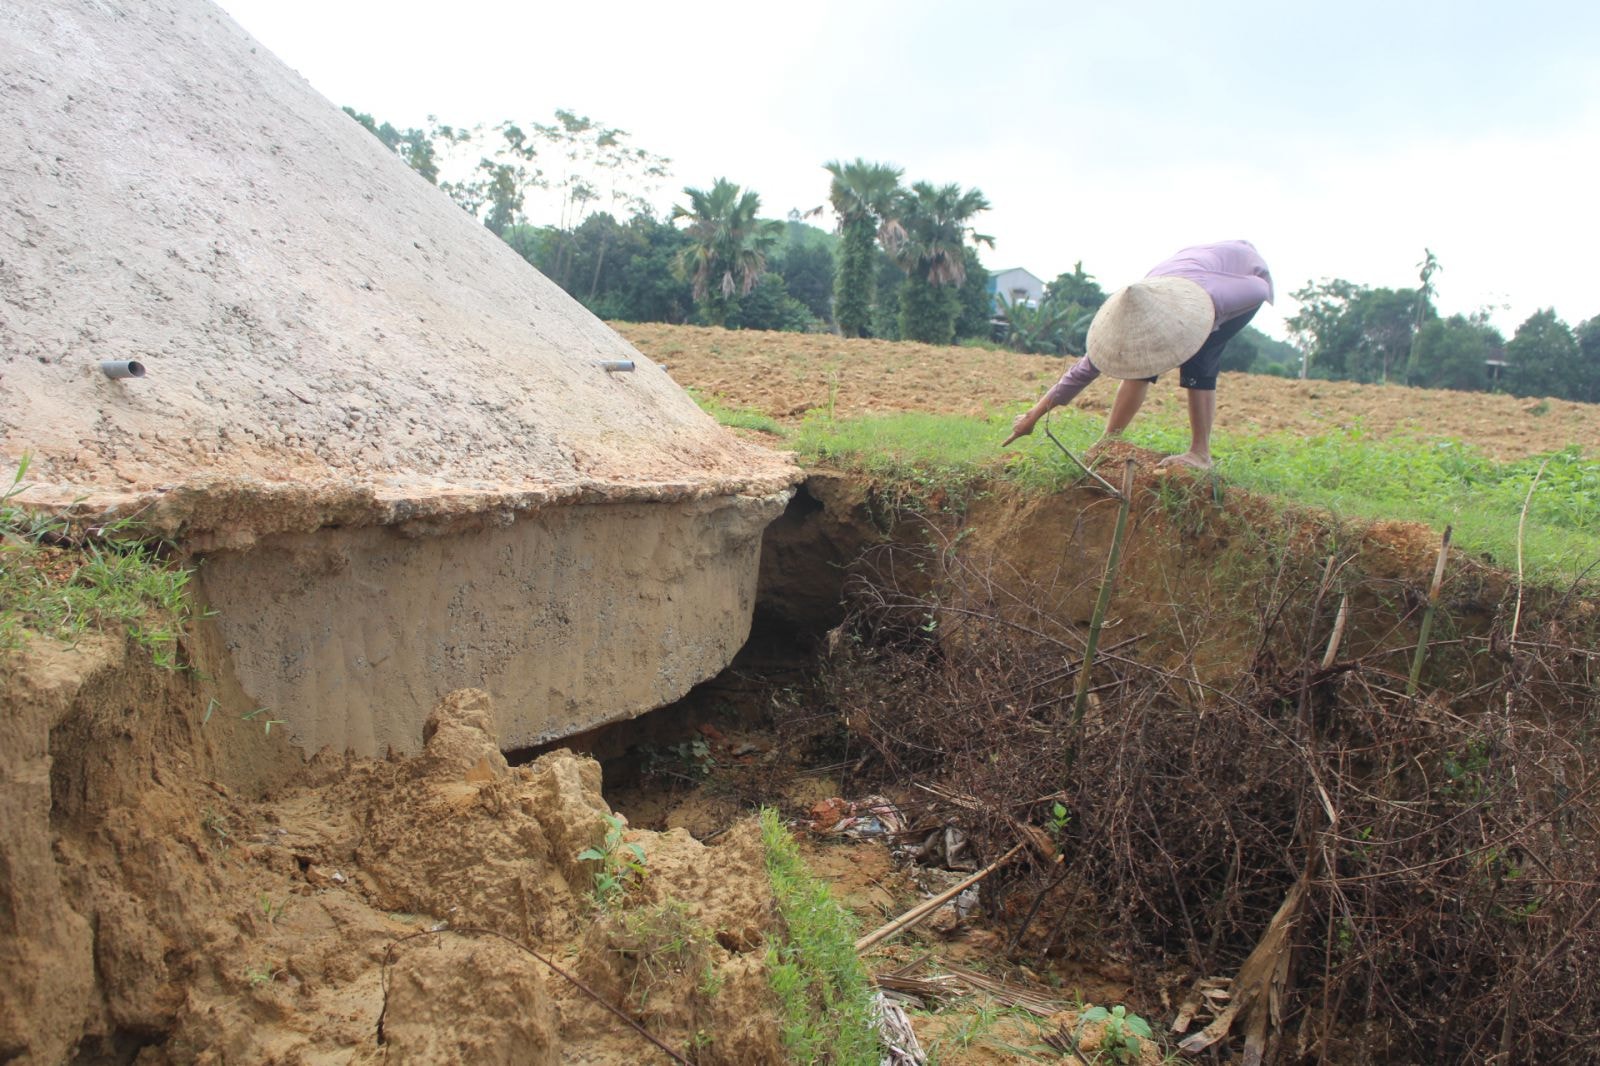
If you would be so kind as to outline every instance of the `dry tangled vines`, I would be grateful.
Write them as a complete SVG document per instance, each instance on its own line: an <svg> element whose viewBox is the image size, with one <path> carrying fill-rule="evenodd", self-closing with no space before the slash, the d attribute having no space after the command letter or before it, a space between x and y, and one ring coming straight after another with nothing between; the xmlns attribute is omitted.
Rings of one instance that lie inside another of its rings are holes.
<svg viewBox="0 0 1600 1066"><path fill-rule="evenodd" d="M1071 817L1063 831L1064 873L1040 865L1011 872L1000 909L1022 954L1061 951L1085 908L1067 905L1091 895L1109 935L1199 976L1237 971L1270 928L1283 938L1269 969L1276 1020L1262 1047L1269 1061L1600 1062L1600 657L1571 630L1570 597L1524 613L1513 641L1507 604L1486 631L1449 633L1434 648L1419 696L1406 693L1420 594L1375 596L1356 559L1283 560L1256 589L1254 641L1241 640L1234 671L1197 670L1194 648L1225 623L1176 605L1162 635L1109 629L1093 669L1090 712L1074 727L1069 708L1084 649L1083 627L1058 609L1082 590L1042 587L934 536L926 547L886 546L865 557L849 587L854 611L829 671L829 697L889 779L932 782L975 801L953 811L996 854L1015 838L1017 821L1046 826L1058 802ZM1346 611L1356 650L1346 655L1332 635Z"/></svg>

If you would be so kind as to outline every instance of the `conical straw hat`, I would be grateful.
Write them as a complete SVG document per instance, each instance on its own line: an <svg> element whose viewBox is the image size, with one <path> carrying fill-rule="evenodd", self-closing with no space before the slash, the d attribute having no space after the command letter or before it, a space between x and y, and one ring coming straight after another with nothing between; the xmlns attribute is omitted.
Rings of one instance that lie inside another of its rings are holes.
<svg viewBox="0 0 1600 1066"><path fill-rule="evenodd" d="M1087 353L1096 368L1109 376L1127 379L1149 377L1173 369L1195 354L1213 329L1215 312L1210 295L1197 283L1184 277L1156 276L1129 285L1110 296L1093 318L1087 336Z"/></svg>

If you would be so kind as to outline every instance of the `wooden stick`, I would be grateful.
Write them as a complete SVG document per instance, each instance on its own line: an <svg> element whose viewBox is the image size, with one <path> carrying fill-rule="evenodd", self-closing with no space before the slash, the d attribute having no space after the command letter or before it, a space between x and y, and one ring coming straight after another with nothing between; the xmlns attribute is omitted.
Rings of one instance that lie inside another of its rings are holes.
<svg viewBox="0 0 1600 1066"><path fill-rule="evenodd" d="M1043 427L1044 433L1061 451L1087 474L1115 496L1119 495L1115 487L1091 468L1063 445L1050 430L1047 415Z"/></svg>
<svg viewBox="0 0 1600 1066"><path fill-rule="evenodd" d="M1086 708L1090 677L1101 630L1113 590L1131 504L1134 469L1134 460L1128 459L1125 466L1121 500L1105 571L1092 617L1084 655L1075 692L1072 724L1075 729L1081 722ZM1076 753L1076 740L1071 752Z"/></svg>
<svg viewBox="0 0 1600 1066"><path fill-rule="evenodd" d="M1529 487L1520 513L1517 537L1517 585L1518 589L1509 641L1513 646L1516 641L1519 628L1523 596L1524 571L1523 556L1524 528L1532 496L1549 461L1547 458L1541 465Z"/></svg>
<svg viewBox="0 0 1600 1066"><path fill-rule="evenodd" d="M1415 695L1423 662L1427 651L1429 636L1438 602L1440 590L1450 544L1452 527L1447 525L1444 533L1420 630L1418 643L1414 655L1408 683L1408 695Z"/></svg>
<svg viewBox="0 0 1600 1066"><path fill-rule="evenodd" d="M1321 668L1325 670L1329 669L1336 659L1346 624L1348 603L1348 594L1342 597L1331 636L1321 663Z"/></svg>
<svg viewBox="0 0 1600 1066"><path fill-rule="evenodd" d="M912 908L903 914L856 941L855 949L859 954L877 943L914 926L930 915L941 905L958 895L967 888L987 877L1026 848L1026 843L1018 843L988 866L948 889Z"/></svg>

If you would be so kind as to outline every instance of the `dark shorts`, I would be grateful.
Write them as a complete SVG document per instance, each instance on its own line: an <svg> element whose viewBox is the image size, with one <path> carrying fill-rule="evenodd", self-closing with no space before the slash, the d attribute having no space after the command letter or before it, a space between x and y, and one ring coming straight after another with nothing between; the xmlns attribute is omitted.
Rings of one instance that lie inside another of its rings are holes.
<svg viewBox="0 0 1600 1066"><path fill-rule="evenodd" d="M1180 375L1179 387L1192 390L1215 391L1221 356L1229 341L1241 331L1253 318L1258 308L1225 323L1212 332L1199 350L1178 367ZM1150 377L1142 380L1155 383L1157 377Z"/></svg>

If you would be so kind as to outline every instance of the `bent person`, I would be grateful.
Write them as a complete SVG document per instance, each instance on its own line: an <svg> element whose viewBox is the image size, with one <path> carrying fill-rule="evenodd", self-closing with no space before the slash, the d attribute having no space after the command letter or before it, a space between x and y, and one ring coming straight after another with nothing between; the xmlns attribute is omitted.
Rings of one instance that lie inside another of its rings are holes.
<svg viewBox="0 0 1600 1066"><path fill-rule="evenodd" d="M1152 269L1144 278L1111 295L1093 318L1087 336L1087 354L1014 423L1012 434L1002 446L1030 433L1045 412L1070 402L1101 373L1122 379L1106 424L1105 437L1119 436L1138 412L1156 375L1178 367L1180 387L1186 389L1192 441L1186 453L1165 458L1160 465L1181 464L1203 469L1211 467L1210 435L1215 416L1215 389L1222 353L1229 341L1245 327L1262 304L1275 296L1267 265L1251 242L1236 240L1185 248Z"/></svg>

